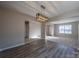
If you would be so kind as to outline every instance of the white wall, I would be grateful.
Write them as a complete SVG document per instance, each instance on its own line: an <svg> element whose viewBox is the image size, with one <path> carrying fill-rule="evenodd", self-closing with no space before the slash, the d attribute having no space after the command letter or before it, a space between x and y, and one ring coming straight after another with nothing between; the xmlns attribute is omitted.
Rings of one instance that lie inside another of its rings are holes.
<svg viewBox="0 0 79 59"><path fill-rule="evenodd" d="M1 28L2 30L1 25L1 20L0 23L0 41L1 39ZM0 9L0 17L1 19L1 14L2 14Z"/></svg>
<svg viewBox="0 0 79 59"><path fill-rule="evenodd" d="M78 24L78 43L77 41L78 45L78 51L79 49L79 21Z"/></svg>
<svg viewBox="0 0 79 59"><path fill-rule="evenodd" d="M0 35L1 33L0 37L1 35L0 40L0 50L2 50L13 47L24 44L24 39L25 35L24 37L25 31L25 23L24 25L25 21L30 21L30 24L31 24L30 27L30 37L32 37L34 35L40 35L42 34L38 31L42 31L39 29L41 28L40 25L42 24L33 21L33 22L30 20L34 20L34 18L30 16L22 14L21 13L10 10L4 9L5 8L1 9L0 14L1 14L0 21Z"/></svg>
<svg viewBox="0 0 79 59"><path fill-rule="evenodd" d="M41 38L41 24L38 22L30 21L30 38Z"/></svg>

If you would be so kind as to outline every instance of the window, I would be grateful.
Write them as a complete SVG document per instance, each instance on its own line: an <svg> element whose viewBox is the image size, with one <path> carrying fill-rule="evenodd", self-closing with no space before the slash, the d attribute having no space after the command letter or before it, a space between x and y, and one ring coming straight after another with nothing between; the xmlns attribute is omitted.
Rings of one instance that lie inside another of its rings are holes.
<svg viewBox="0 0 79 59"><path fill-rule="evenodd" d="M59 33L71 34L72 32L72 25L70 24L66 24L68 25L60 25L59 28Z"/></svg>

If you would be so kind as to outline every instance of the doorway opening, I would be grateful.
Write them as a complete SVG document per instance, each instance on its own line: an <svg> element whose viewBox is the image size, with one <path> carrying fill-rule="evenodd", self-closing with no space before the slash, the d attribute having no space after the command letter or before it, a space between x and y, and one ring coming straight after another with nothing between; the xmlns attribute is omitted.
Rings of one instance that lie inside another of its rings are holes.
<svg viewBox="0 0 79 59"><path fill-rule="evenodd" d="M29 41L29 21L25 21L25 43L28 43Z"/></svg>

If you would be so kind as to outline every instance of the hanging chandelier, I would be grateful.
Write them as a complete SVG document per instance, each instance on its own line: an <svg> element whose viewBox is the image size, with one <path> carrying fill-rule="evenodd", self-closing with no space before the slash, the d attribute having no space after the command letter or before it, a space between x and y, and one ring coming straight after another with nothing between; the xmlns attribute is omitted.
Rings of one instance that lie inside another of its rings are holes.
<svg viewBox="0 0 79 59"><path fill-rule="evenodd" d="M42 10L41 13L37 13L36 16L36 20L40 22L46 22L48 19L48 17L47 17L42 14ZM45 11L45 7L42 5L41 4L41 8Z"/></svg>

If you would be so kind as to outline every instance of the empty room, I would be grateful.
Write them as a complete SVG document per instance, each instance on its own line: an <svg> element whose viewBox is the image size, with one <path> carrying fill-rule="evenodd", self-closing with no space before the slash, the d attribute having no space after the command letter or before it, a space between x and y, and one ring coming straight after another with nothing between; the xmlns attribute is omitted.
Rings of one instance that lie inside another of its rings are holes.
<svg viewBox="0 0 79 59"><path fill-rule="evenodd" d="M0 1L0 58L79 58L79 1Z"/></svg>

